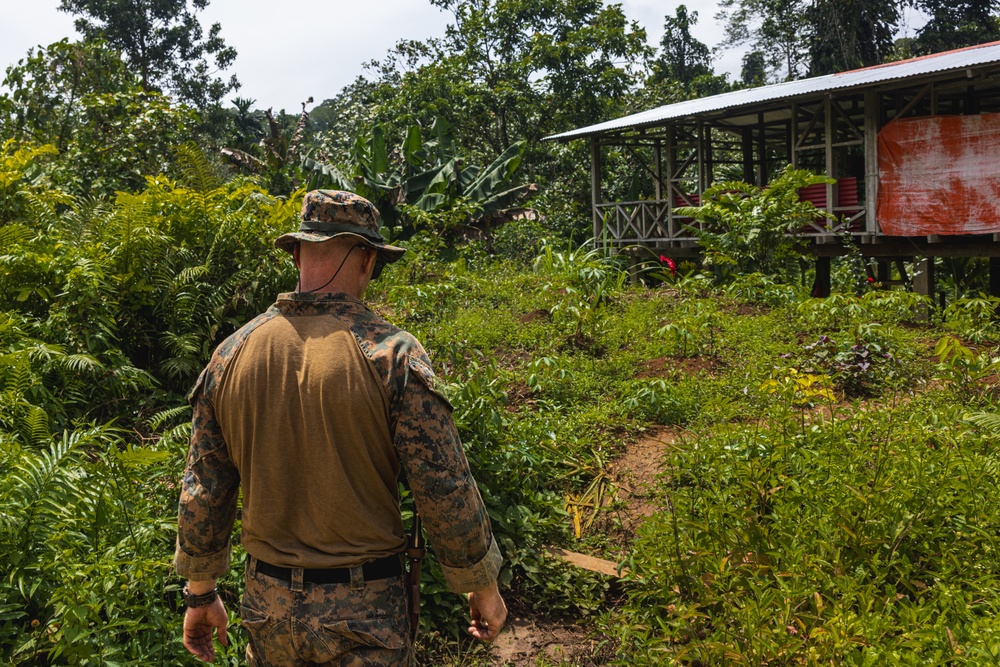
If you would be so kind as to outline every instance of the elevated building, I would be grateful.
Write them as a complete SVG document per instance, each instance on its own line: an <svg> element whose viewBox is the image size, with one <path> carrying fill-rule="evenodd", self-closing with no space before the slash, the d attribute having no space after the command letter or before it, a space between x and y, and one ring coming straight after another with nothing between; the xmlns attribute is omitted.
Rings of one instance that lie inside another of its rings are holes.
<svg viewBox="0 0 1000 667"><path fill-rule="evenodd" d="M557 141L590 140L592 170L594 240L617 247L644 246L656 253L680 258L698 253L696 231L674 208L699 204L702 193L716 181L734 177L763 186L787 164L824 174L837 182L804 189L800 195L833 215L831 220L821 218L799 233L809 240L816 262L816 294L829 294L829 258L846 252L845 238L878 262L878 278L889 283L893 260L906 280L903 260L918 258L917 291L933 294L933 257L974 256L991 258L991 292L1000 296L1000 41L836 74L735 91L669 105L549 137ZM602 168L609 151L620 151L651 185L645 197L630 201L605 199Z"/></svg>

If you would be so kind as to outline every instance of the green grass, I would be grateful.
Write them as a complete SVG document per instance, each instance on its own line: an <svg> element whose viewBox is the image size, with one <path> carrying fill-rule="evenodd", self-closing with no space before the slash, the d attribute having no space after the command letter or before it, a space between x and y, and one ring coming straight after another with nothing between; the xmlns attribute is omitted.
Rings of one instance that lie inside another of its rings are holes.
<svg viewBox="0 0 1000 667"><path fill-rule="evenodd" d="M652 288L625 285L619 266L591 251L546 252L533 268L475 255L450 264L419 255L410 266L391 267L369 296L376 310L422 339L445 386L506 561L501 581L516 613L584 622L619 664L786 665L975 665L1000 663L1000 568L997 551L1000 462L994 443L1000 431L992 385L998 372L990 343L998 334L982 300L951 308L944 321L920 322L921 301L901 292L809 301L796 289L751 276L717 289L698 277ZM142 372L163 388L183 385L159 355L146 366L139 342L126 365L110 336L100 357L113 374L86 361L84 344L58 337L87 322L124 318L116 309L153 289L149 302L170 301L167 275L153 285L123 286L121 299L83 313L58 292L4 304L12 319L0 332L2 482L0 489L0 572L0 655L7 664L177 664L184 661L174 603L179 582L169 572L176 484L183 464L184 410L148 415L180 405L180 394L160 389L142 411L122 386L117 425L98 427L63 457L42 416L46 410L71 432L84 433L91 408L86 393L93 378L113 388ZM668 428L677 436L663 453L664 473L648 495L656 510L633 539L618 522L626 496L617 497L609 467L636 439ZM448 592L432 556L424 571L423 664L484 664L488 654L460 640L466 612L461 598ZM625 561L631 573L621 585L555 562L542 551L549 544ZM197 365L211 335L195 320L183 322L185 364ZM231 607L241 593L241 557L221 586ZM235 327L250 305L238 301L239 313L217 303L217 320ZM237 665L243 641L235 624L223 660ZM18 268L31 259L23 247L4 260ZM37 508L30 525L16 519L28 507ZM157 314L142 312L156 330ZM263 277L279 280L274 266Z"/></svg>

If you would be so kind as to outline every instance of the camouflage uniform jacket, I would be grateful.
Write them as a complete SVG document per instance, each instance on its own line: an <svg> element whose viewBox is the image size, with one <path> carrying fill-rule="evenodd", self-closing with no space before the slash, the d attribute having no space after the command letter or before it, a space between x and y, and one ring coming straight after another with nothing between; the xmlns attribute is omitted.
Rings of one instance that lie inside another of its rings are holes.
<svg viewBox="0 0 1000 667"><path fill-rule="evenodd" d="M225 340L217 349L189 396L193 409L191 443L180 496L175 566L179 574L193 580L217 579L229 570L232 532L235 519L240 476L215 415L213 392L231 357L257 328L275 317L329 314L349 328L358 345L374 366L389 399L389 429L395 449L411 487L431 546L436 553L449 587L457 593L484 589L495 581L502 561L482 499L473 479L446 399L433 388L435 379L426 352L412 335L390 324L370 311L361 301L344 294L287 293L279 295L277 303Z"/></svg>

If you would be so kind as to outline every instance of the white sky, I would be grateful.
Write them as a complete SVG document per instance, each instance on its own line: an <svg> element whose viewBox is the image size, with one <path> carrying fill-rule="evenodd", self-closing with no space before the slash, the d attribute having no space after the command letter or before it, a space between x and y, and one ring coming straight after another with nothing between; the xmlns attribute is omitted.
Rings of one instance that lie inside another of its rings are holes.
<svg viewBox="0 0 1000 667"><path fill-rule="evenodd" d="M222 36L239 54L232 69L243 85L237 95L255 99L257 108L273 107L297 113L300 103L312 95L317 103L332 96L362 73L362 64L380 58L400 39L422 39L442 35L451 15L434 7L426 0L367 0L363 2L338 0L212 0L207 10L199 15L206 30L214 22L222 23ZM0 0L0 71L24 57L30 47L49 44L65 37L77 38L71 15L57 11L58 0ZM662 35L664 17L682 3L677 0L621 0L625 15L645 28L651 45L657 46ZM699 12L699 22L693 35L712 48L722 39L722 27L715 22L716 0L687 0L688 9ZM717 71L728 72L735 77L740 71L742 52L727 52L715 62ZM912 34L913 25L906 25L901 33ZM908 24L921 20L910 15Z"/></svg>

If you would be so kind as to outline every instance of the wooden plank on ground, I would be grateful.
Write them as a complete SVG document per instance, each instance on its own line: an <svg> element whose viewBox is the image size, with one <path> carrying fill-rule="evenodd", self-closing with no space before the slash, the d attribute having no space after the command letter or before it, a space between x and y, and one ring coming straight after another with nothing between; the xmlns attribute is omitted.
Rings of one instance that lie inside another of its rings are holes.
<svg viewBox="0 0 1000 667"><path fill-rule="evenodd" d="M549 554L579 568L605 575L617 578L627 573L627 569L623 569L619 573L618 564L612 561L569 551L561 548L548 546L544 550Z"/></svg>

